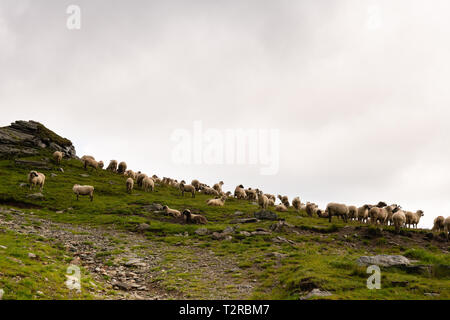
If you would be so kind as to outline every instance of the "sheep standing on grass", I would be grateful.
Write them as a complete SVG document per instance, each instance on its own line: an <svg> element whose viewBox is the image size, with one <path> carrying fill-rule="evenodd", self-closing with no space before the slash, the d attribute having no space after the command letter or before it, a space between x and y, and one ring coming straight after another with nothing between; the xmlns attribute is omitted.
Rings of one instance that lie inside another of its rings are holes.
<svg viewBox="0 0 450 320"><path fill-rule="evenodd" d="M136 173L132 170L127 170L124 175L127 177L129 177L133 179L134 180L136 180Z"/></svg>
<svg viewBox="0 0 450 320"><path fill-rule="evenodd" d="M73 187L73 191L76 195L77 199L78 202L80 194L81 195L84 196L88 195L90 197L90 201L93 201L94 188L93 186L85 185L83 186L76 184Z"/></svg>
<svg viewBox="0 0 450 320"><path fill-rule="evenodd" d="M192 198L195 198L195 187L191 185L187 185L183 183L180 183L179 186L180 191L181 189L182 195L184 198L184 193L187 192L192 194Z"/></svg>
<svg viewBox="0 0 450 320"><path fill-rule="evenodd" d="M191 211L187 209L183 211L183 213L186 223L202 224L206 224L208 223L207 219L203 216L198 214L193 214L190 212Z"/></svg>
<svg viewBox="0 0 450 320"><path fill-rule="evenodd" d="M439 216L434 219L434 223L433 226L432 231L439 232L445 231L444 230L444 226L445 218L443 216Z"/></svg>
<svg viewBox="0 0 450 320"><path fill-rule="evenodd" d="M300 199L299 197L295 197L292 201L292 205L298 212L300 211L301 203Z"/></svg>
<svg viewBox="0 0 450 320"><path fill-rule="evenodd" d="M326 208L325 212L328 216L329 222L331 222L332 218L332 216L336 216L341 217L346 223L348 219L349 210L348 208L345 204L333 203L329 203Z"/></svg>
<svg viewBox="0 0 450 320"><path fill-rule="evenodd" d="M267 209L269 205L269 200L267 196L261 193L258 197L258 203L260 207L264 210L268 210Z"/></svg>
<svg viewBox="0 0 450 320"><path fill-rule="evenodd" d="M92 156L88 155L85 155L80 158L80 159L83 163L86 159L90 159L94 160L96 159Z"/></svg>
<svg viewBox="0 0 450 320"><path fill-rule="evenodd" d="M258 191L250 188L246 190L245 191L247 196L247 200L250 200L257 201L258 195Z"/></svg>
<svg viewBox="0 0 450 320"><path fill-rule="evenodd" d="M117 172L117 168L118 162L115 160L110 160L110 162L106 170L113 172Z"/></svg>
<svg viewBox="0 0 450 320"><path fill-rule="evenodd" d="M90 158L86 158L83 162L84 164L84 168L86 171L88 167L92 167L93 168L96 170L98 170L99 166L99 162L98 162L95 160Z"/></svg>
<svg viewBox="0 0 450 320"><path fill-rule="evenodd" d="M444 232L445 232L447 236L447 240L450 240L450 216L446 218L444 222Z"/></svg>
<svg viewBox="0 0 450 320"><path fill-rule="evenodd" d="M219 196L219 192L216 190L212 188L205 186L207 187L201 187L202 189L202 193L206 195L212 195Z"/></svg>
<svg viewBox="0 0 450 320"><path fill-rule="evenodd" d="M416 228L417 230L417 226L420 220L420 219L424 214L422 210L418 210L415 212L406 211L406 223L408 226L410 229L412 224L413 228Z"/></svg>
<svg viewBox="0 0 450 320"><path fill-rule="evenodd" d="M241 184L242 185L238 185L235 189L234 196L238 199L245 199L247 197L246 192L243 185Z"/></svg>
<svg viewBox="0 0 450 320"><path fill-rule="evenodd" d="M400 232L400 228L404 226L406 222L406 217L404 212L400 210L398 211L396 211L392 216L392 223L394 224L396 233L398 233Z"/></svg>
<svg viewBox="0 0 450 320"><path fill-rule="evenodd" d="M358 208L357 217L359 222L366 223L368 222L369 212L370 208L371 210L371 205L366 204Z"/></svg>
<svg viewBox="0 0 450 320"><path fill-rule="evenodd" d="M174 217L177 218L181 217L181 215L180 211L173 209L170 208L166 205L164 205L162 209L166 214Z"/></svg>
<svg viewBox="0 0 450 320"><path fill-rule="evenodd" d="M55 151L53 154L53 158L55 162L55 163L59 165L61 162L63 157L63 153L59 151Z"/></svg>
<svg viewBox="0 0 450 320"><path fill-rule="evenodd" d="M194 188L197 190L195 191L200 191L200 184L199 180L195 179L193 181L192 179L191 185L195 187Z"/></svg>
<svg viewBox="0 0 450 320"><path fill-rule="evenodd" d="M126 162L122 162L124 161L120 162L118 166L117 173L122 174L124 174L126 172L127 166Z"/></svg>
<svg viewBox="0 0 450 320"><path fill-rule="evenodd" d="M217 191L219 193L223 192L222 191L222 187L224 183L225 182L221 181L220 182L213 185L213 189Z"/></svg>
<svg viewBox="0 0 450 320"><path fill-rule="evenodd" d="M372 207L369 211L370 223L373 224L377 224L377 222L380 222L380 224L385 224L385 222L387 222L388 213L386 209L384 207L388 206L387 205L387 204L383 202L379 202L376 206Z"/></svg>
<svg viewBox="0 0 450 320"><path fill-rule="evenodd" d="M145 177L142 181L142 187L145 192L148 192L150 190L152 192L154 191L155 187L155 185L153 179L149 177Z"/></svg>
<svg viewBox="0 0 450 320"><path fill-rule="evenodd" d="M287 212L288 210L286 206L282 203L280 204L275 207L275 211L282 212Z"/></svg>
<svg viewBox="0 0 450 320"><path fill-rule="evenodd" d="M288 208L290 207L290 204L287 196L284 196L278 195L278 198L285 207Z"/></svg>
<svg viewBox="0 0 450 320"><path fill-rule="evenodd" d="M133 189L134 185L134 180L132 178L128 178L126 181L126 188L128 193L131 193Z"/></svg>
<svg viewBox="0 0 450 320"><path fill-rule="evenodd" d="M349 213L349 217L350 221L355 220L357 219L358 211L357 207L352 205L350 206L348 206Z"/></svg>
<svg viewBox="0 0 450 320"><path fill-rule="evenodd" d="M102 170L104 167L104 162L103 161L99 161L98 163L98 167Z"/></svg>
<svg viewBox="0 0 450 320"><path fill-rule="evenodd" d="M222 198L212 199L207 200L207 205L212 206L224 206L225 202L227 197L225 196L220 197Z"/></svg>
<svg viewBox="0 0 450 320"><path fill-rule="evenodd" d="M39 172L32 170L34 171L30 171L28 175L28 181L30 185L30 190L35 186L39 186L41 192L42 192L45 182L45 175Z"/></svg>
<svg viewBox="0 0 450 320"><path fill-rule="evenodd" d="M317 208L317 205L314 203L307 202L306 207L305 209L308 216L311 217L312 217L314 213L316 208Z"/></svg>
<svg viewBox="0 0 450 320"><path fill-rule="evenodd" d="M142 188L142 183L145 178L147 178L147 175L143 173L138 173L140 174L137 174L136 182L139 187Z"/></svg>

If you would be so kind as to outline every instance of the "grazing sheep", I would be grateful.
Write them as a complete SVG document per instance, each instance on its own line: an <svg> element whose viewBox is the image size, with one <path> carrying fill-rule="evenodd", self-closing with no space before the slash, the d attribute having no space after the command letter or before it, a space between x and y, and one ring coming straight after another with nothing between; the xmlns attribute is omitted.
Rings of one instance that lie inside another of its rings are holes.
<svg viewBox="0 0 450 320"><path fill-rule="evenodd" d="M445 232L447 236L447 240L450 240L450 216L446 218L444 222L444 232Z"/></svg>
<svg viewBox="0 0 450 320"><path fill-rule="evenodd" d="M79 196L81 195L83 196L87 195L90 197L90 201L93 201L94 186L85 185L83 186L76 184L73 187L73 191L76 195L77 196L77 200L79 200Z"/></svg>
<svg viewBox="0 0 450 320"><path fill-rule="evenodd" d="M356 206L350 205L352 206L348 206L348 210L349 210L348 216L350 220L350 221L358 219L357 218L357 214L358 210Z"/></svg>
<svg viewBox="0 0 450 320"><path fill-rule="evenodd" d="M298 212L300 211L301 203L300 199L299 197L295 197L292 201L292 205Z"/></svg>
<svg viewBox="0 0 450 320"><path fill-rule="evenodd" d="M99 161L98 163L98 167L101 169L105 168L104 167L104 162L103 161Z"/></svg>
<svg viewBox="0 0 450 320"><path fill-rule="evenodd" d="M118 162L115 160L110 160L110 162L107 168L105 169L112 172L117 172L117 168Z"/></svg>
<svg viewBox="0 0 450 320"><path fill-rule="evenodd" d="M418 210L414 213L409 211L406 212L406 223L408 226L408 228L411 228L411 225L417 229L417 226L420 220L420 219L424 214L422 210Z"/></svg>
<svg viewBox="0 0 450 320"><path fill-rule="evenodd" d="M137 176L136 181L137 185L141 188L142 188L142 183L145 178L147 178L147 175L143 173L139 173Z"/></svg>
<svg viewBox="0 0 450 320"><path fill-rule="evenodd" d="M220 193L221 191L222 193L222 187L224 183L225 182L221 181L220 182L213 185L213 189Z"/></svg>
<svg viewBox="0 0 450 320"><path fill-rule="evenodd" d="M42 192L45 182L45 175L39 172L32 170L34 171L30 171L28 175L28 181L30 185L30 191L34 186L38 186L40 187L40 191Z"/></svg>
<svg viewBox="0 0 450 320"><path fill-rule="evenodd" d="M432 230L433 231L439 232L444 231L444 226L445 218L443 216L439 216L434 219L434 224Z"/></svg>
<svg viewBox="0 0 450 320"><path fill-rule="evenodd" d="M288 208L290 206L289 201L287 196L283 196L279 195L277 196L278 198L284 206Z"/></svg>
<svg viewBox="0 0 450 320"><path fill-rule="evenodd" d="M247 195L247 200L250 200L257 201L258 197L258 192L259 191L249 188L246 190L245 191Z"/></svg>
<svg viewBox="0 0 450 320"><path fill-rule="evenodd" d="M286 206L282 203L280 204L275 207L275 211L282 212L287 212L288 210Z"/></svg>
<svg viewBox="0 0 450 320"><path fill-rule="evenodd" d="M221 198L211 199L207 200L207 205L212 206L224 206L225 202L227 198L226 196L222 196Z"/></svg>
<svg viewBox="0 0 450 320"><path fill-rule="evenodd" d="M246 192L243 185L241 185L243 184L239 185L235 188L234 195L237 199L243 199L247 198Z"/></svg>
<svg viewBox="0 0 450 320"><path fill-rule="evenodd" d="M194 197L195 199L195 187L191 185L187 185L183 183L185 181L182 181L179 185L179 189L181 190L182 194L183 197L185 192L191 193L193 199Z"/></svg>
<svg viewBox="0 0 450 320"><path fill-rule="evenodd" d="M387 212L387 217L386 224L390 224L391 226L393 223L393 219L392 221L393 214L401 209L401 207L395 204L392 204L392 205L385 207L385 208Z"/></svg>
<svg viewBox="0 0 450 320"><path fill-rule="evenodd" d="M124 174L126 172L127 166L126 162L122 162L124 161L120 162L118 166L117 173L122 174Z"/></svg>
<svg viewBox="0 0 450 320"><path fill-rule="evenodd" d="M313 216L314 212L314 211L317 207L318 206L314 203L307 202L306 207L305 209L308 216L311 217Z"/></svg>
<svg viewBox="0 0 450 320"><path fill-rule="evenodd" d="M92 156L88 155L85 155L80 158L80 159L83 163L85 161L83 160L90 159L94 160L96 159Z"/></svg>
<svg viewBox="0 0 450 320"><path fill-rule="evenodd" d="M142 181L142 187L145 192L148 192L149 189L152 193L154 191L155 185L155 184L153 179L149 177L145 177Z"/></svg>
<svg viewBox="0 0 450 320"><path fill-rule="evenodd" d="M361 207L358 208L357 217L359 222L366 223L368 222L369 212L372 206L367 204L366 204Z"/></svg>
<svg viewBox="0 0 450 320"><path fill-rule="evenodd" d="M134 180L136 180L137 174L132 170L127 170L124 175L127 177L129 177L133 179Z"/></svg>
<svg viewBox="0 0 450 320"><path fill-rule="evenodd" d="M183 214L185 218L186 223L202 224L206 224L208 223L207 219L203 216L198 214L193 214L190 212L191 211L187 209L183 211Z"/></svg>
<svg viewBox="0 0 450 320"><path fill-rule="evenodd" d="M96 170L98 170L99 166L99 162L97 162L97 161L90 158L86 158L83 162L84 162L84 168L86 171L88 167L91 167L95 169Z"/></svg>
<svg viewBox="0 0 450 320"><path fill-rule="evenodd" d="M202 189L202 193L206 195L212 195L219 196L219 192L216 190L212 188L208 187L201 187Z"/></svg>
<svg viewBox="0 0 450 320"><path fill-rule="evenodd" d="M314 212L316 213L319 218L328 218L328 214L323 210L318 208L314 208Z"/></svg>
<svg viewBox="0 0 450 320"><path fill-rule="evenodd" d="M267 209L269 205L269 200L267 196L261 193L258 197L258 203L260 207L264 210L268 210Z"/></svg>
<svg viewBox="0 0 450 320"><path fill-rule="evenodd" d="M273 202L276 202L276 198L275 195L271 194L264 194L269 200L273 200Z"/></svg>
<svg viewBox="0 0 450 320"><path fill-rule="evenodd" d="M396 211L392 216L392 221L395 227L396 234L400 232L400 228L404 226L406 222L406 217L404 212L400 210L398 211Z"/></svg>
<svg viewBox="0 0 450 320"><path fill-rule="evenodd" d="M163 209L163 210L166 214L174 217L177 218L181 217L181 215L180 211L173 209L170 208L166 205L164 205L162 209Z"/></svg>
<svg viewBox="0 0 450 320"><path fill-rule="evenodd" d="M152 177L155 183L161 184L159 183L161 183L161 179L156 175L154 174Z"/></svg>
<svg viewBox="0 0 450 320"><path fill-rule="evenodd" d="M55 151L53 154L53 158L56 163L56 164L60 164L62 160L63 156L63 153L59 151Z"/></svg>
<svg viewBox="0 0 450 320"><path fill-rule="evenodd" d="M194 188L197 190L195 191L200 191L200 184L199 180L195 179L191 181L191 185L195 187Z"/></svg>
<svg viewBox="0 0 450 320"><path fill-rule="evenodd" d="M336 216L341 217L346 223L348 219L349 208L345 204L333 203L329 203L326 208L325 212L328 216L329 222L331 222L332 218L332 216Z"/></svg>
<svg viewBox="0 0 450 320"><path fill-rule="evenodd" d="M378 222L381 224L387 224L388 220L389 212L392 212L392 206L388 206L385 202L380 201L377 205L371 208L370 207L369 214L371 224L377 224Z"/></svg>
<svg viewBox="0 0 450 320"><path fill-rule="evenodd" d="M270 198L268 200L268 206L275 206L275 200Z"/></svg>
<svg viewBox="0 0 450 320"><path fill-rule="evenodd" d="M131 193L133 189L134 185L134 180L132 178L128 178L126 181L126 188L128 193Z"/></svg>

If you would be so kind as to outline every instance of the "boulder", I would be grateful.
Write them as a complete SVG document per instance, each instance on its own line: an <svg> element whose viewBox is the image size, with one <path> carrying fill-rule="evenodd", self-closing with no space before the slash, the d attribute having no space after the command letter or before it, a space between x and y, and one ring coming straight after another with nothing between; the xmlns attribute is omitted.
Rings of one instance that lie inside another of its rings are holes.
<svg viewBox="0 0 450 320"><path fill-rule="evenodd" d="M362 256L359 258L357 260L358 265L364 266L375 265L386 267L397 266L407 266L411 263L409 259L403 256L399 255L378 255L374 256Z"/></svg>
<svg viewBox="0 0 450 320"><path fill-rule="evenodd" d="M246 223L254 223L260 221L256 218L244 218L240 219L235 219L230 221L231 224Z"/></svg>
<svg viewBox="0 0 450 320"><path fill-rule="evenodd" d="M302 300L311 299L309 298L316 297L325 297L330 296L333 294L327 291L316 288L312 290L308 293L308 294L300 298Z"/></svg>
<svg viewBox="0 0 450 320"><path fill-rule="evenodd" d="M198 228L200 229L196 229L195 232L198 235L206 235L210 233L210 231L206 228Z"/></svg>
<svg viewBox="0 0 450 320"><path fill-rule="evenodd" d="M262 210L254 213L255 218L262 220L278 220L278 218L277 214L268 210Z"/></svg>
<svg viewBox="0 0 450 320"><path fill-rule="evenodd" d="M44 195L41 193L35 193L33 194L26 195L28 196L26 197L34 200L40 200L44 198Z"/></svg>

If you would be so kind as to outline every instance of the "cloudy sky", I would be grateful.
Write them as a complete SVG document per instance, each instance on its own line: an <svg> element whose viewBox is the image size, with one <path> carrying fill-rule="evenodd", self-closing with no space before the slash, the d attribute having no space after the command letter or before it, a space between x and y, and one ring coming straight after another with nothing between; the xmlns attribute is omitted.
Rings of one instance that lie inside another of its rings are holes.
<svg viewBox="0 0 450 320"><path fill-rule="evenodd" d="M224 179L226 191L241 183L248 187L260 187L266 192L284 194L319 203L321 207L332 201L358 205L383 201L400 204L407 210L423 209L426 213L420 225L429 228L437 215L448 216L450 211L450 150L449 146L450 94L448 87L450 72L450 19L450 2L446 0L412 0L266 1L260 0L194 1L123 1L1 0L0 5L0 89L1 127L19 119L39 121L74 142L78 155L92 154L99 160L125 160L131 169L190 181L193 177L210 184ZM174 131L194 132L195 123L201 123L204 130L212 129L219 133L238 129L279 130L279 143L271 146L279 162L279 169L274 175L261 175L261 164L178 164L172 156L177 144L173 139ZM81 30L68 30L66 9L71 4L81 8Z"/></svg>

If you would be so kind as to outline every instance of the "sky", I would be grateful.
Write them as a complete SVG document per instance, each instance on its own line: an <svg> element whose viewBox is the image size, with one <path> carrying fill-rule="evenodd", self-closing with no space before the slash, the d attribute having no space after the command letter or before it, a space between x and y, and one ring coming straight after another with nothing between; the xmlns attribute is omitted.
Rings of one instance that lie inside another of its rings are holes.
<svg viewBox="0 0 450 320"><path fill-rule="evenodd" d="M381 201L399 204L406 210L426 212L418 226L430 228L436 215L448 216L450 211L450 165L449 131L450 23L450 2L446 0L391 0L269 1L260 0L124 1L1 0L0 6L0 127L17 120L37 120L74 143L78 155L91 154L99 160L124 160L132 170L192 181L193 177L211 185L220 180L225 182L224 189L233 191L236 185L261 189L268 193L299 196L302 202L311 201L322 207L331 202L359 205ZM208 161L207 150L239 150L234 143L225 148L223 138L229 131L240 136L240 129L277 134L261 136L244 144L247 151L254 147L259 152L256 163L246 159L243 163ZM264 149L276 165L270 174L262 174ZM190 152L192 160L180 163L177 151ZM80 17L80 29L68 29L67 22ZM71 5L79 6L80 16L66 10Z"/></svg>

